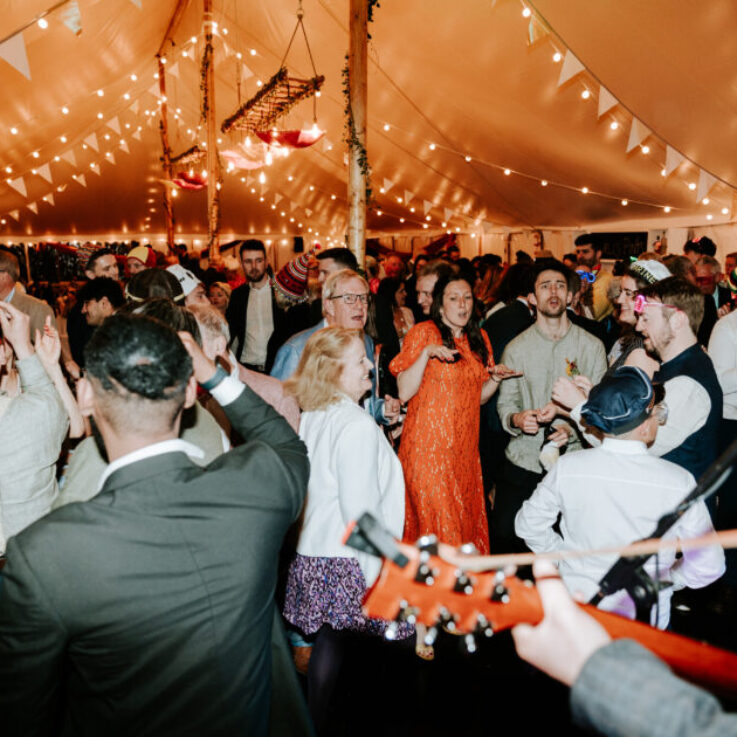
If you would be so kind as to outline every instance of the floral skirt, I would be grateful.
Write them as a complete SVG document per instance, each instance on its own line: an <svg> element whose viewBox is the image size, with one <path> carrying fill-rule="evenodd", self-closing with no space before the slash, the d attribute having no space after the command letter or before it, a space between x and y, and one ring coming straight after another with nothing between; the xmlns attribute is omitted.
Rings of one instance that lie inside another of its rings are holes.
<svg viewBox="0 0 737 737"><path fill-rule="evenodd" d="M364 615L361 605L367 586L357 559L340 557L314 557L297 554L290 565L287 579L283 615L290 623L307 635L315 634L325 623L336 630L348 630L382 636L388 623L384 620L369 618ZM402 622L396 639L403 639L411 636L415 628Z"/></svg>

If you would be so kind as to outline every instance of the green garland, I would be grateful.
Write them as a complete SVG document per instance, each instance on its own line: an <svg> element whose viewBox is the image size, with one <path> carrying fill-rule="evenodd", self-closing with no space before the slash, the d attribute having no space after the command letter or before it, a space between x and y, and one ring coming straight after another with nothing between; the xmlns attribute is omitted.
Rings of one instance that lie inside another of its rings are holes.
<svg viewBox="0 0 737 737"><path fill-rule="evenodd" d="M367 151L365 147L358 137L356 130L350 99L350 77L348 57L346 54L345 61L345 65L342 71L342 82L343 92L345 99L345 115L346 119L345 128L345 135L344 139L350 149L358 149L358 161L361 172L366 177L366 188L365 195L367 208L371 208L372 204L371 169L368 159Z"/></svg>

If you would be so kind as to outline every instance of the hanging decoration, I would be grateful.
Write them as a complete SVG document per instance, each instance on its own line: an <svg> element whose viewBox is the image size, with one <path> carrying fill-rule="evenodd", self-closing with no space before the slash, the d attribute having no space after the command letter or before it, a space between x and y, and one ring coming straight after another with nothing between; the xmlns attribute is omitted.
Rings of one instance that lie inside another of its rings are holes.
<svg viewBox="0 0 737 737"><path fill-rule="evenodd" d="M357 135L352 109L350 102L350 77L348 57L346 54L345 59L345 65L342 71L342 84L345 103L344 113L346 118L344 139L350 150L354 148L358 150L358 159L361 172L364 175L366 183L366 190L365 194L367 207L371 207L372 203L371 168L369 163L367 150Z"/></svg>
<svg viewBox="0 0 737 737"><path fill-rule="evenodd" d="M220 130L224 133L237 130L256 135L268 145L285 145L294 148L302 148L312 145L323 136L317 125L316 97L325 80L324 75L318 75L303 22L304 13L300 0L297 12L297 22L278 71L252 98L239 107L237 111L223 122ZM314 77L304 79L290 76L285 63L298 29L301 29L312 67ZM278 130L277 123L286 116L297 103L310 97L313 101L313 127L307 130Z"/></svg>

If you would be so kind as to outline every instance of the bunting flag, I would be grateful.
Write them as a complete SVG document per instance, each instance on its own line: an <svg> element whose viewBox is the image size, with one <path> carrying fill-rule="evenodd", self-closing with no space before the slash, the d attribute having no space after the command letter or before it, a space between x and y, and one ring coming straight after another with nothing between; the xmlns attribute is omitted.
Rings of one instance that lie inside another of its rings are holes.
<svg viewBox="0 0 737 737"><path fill-rule="evenodd" d="M42 198L42 200L46 202L52 206L55 206L55 202L54 195L53 193L49 193Z"/></svg>
<svg viewBox="0 0 737 737"><path fill-rule="evenodd" d="M305 208L305 212L309 218L311 216L313 211L311 209L307 208Z"/></svg>
<svg viewBox="0 0 737 737"><path fill-rule="evenodd" d="M492 232L493 228L493 224L487 221L483 221L482 224L482 229L484 234L488 234Z"/></svg>
<svg viewBox="0 0 737 737"><path fill-rule="evenodd" d="M700 201L707 196L709 192L717 181L715 177L702 169L700 169L697 190L697 201Z"/></svg>
<svg viewBox="0 0 737 737"><path fill-rule="evenodd" d="M138 114L140 109L140 104L138 99L137 99L131 104L130 109L134 114Z"/></svg>
<svg viewBox="0 0 737 737"><path fill-rule="evenodd" d="M64 192L68 186L65 184L57 186L57 191L60 192Z"/></svg>
<svg viewBox="0 0 737 737"><path fill-rule="evenodd" d="M25 43L21 32L16 34L0 45L0 57L28 79L30 80L31 76L26 51Z"/></svg>
<svg viewBox="0 0 737 737"><path fill-rule="evenodd" d="M17 210L10 211L9 210L8 215L17 221L19 220L19 210L15 209Z"/></svg>
<svg viewBox="0 0 737 737"><path fill-rule="evenodd" d="M127 143L125 140L121 140L119 145L121 149L122 150L126 153L130 153Z"/></svg>
<svg viewBox="0 0 737 737"><path fill-rule="evenodd" d="M684 161L685 157L677 151L668 145L666 147L666 164L665 166L666 176L668 176Z"/></svg>
<svg viewBox="0 0 737 737"><path fill-rule="evenodd" d="M292 212L298 207L298 204L294 201L290 201L289 209L291 213Z"/></svg>
<svg viewBox="0 0 737 737"><path fill-rule="evenodd" d="M429 201L425 200L423 200L423 211L426 216L431 209L432 209L433 205L433 203Z"/></svg>
<svg viewBox="0 0 737 737"><path fill-rule="evenodd" d="M403 194L404 200L404 204L409 204L410 201L414 198L414 194L410 191L406 190L405 189Z"/></svg>
<svg viewBox="0 0 737 737"><path fill-rule="evenodd" d="M651 131L639 121L633 117L626 151L629 152L644 141L651 133Z"/></svg>
<svg viewBox="0 0 737 737"><path fill-rule="evenodd" d="M332 150L333 146L332 142L326 137L324 137L323 140L322 144L323 150L324 152Z"/></svg>
<svg viewBox="0 0 737 737"><path fill-rule="evenodd" d="M598 111L598 117L600 117L609 110L618 104L618 100L604 87L600 86L599 90Z"/></svg>
<svg viewBox="0 0 737 737"><path fill-rule="evenodd" d="M132 0L130 1L140 9L142 8L142 0Z"/></svg>
<svg viewBox="0 0 737 737"><path fill-rule="evenodd" d="M274 204L276 205L283 199L283 195L282 195L279 193L275 193L274 198Z"/></svg>
<svg viewBox="0 0 737 737"><path fill-rule="evenodd" d="M242 64L242 80L246 80L254 76L254 74L246 64Z"/></svg>
<svg viewBox="0 0 737 737"><path fill-rule="evenodd" d="M233 55L234 53L233 49L226 43L224 43L223 46L225 54L226 59Z"/></svg>
<svg viewBox="0 0 737 737"><path fill-rule="evenodd" d="M99 153L99 146L97 137L94 132L85 138L83 142L95 151Z"/></svg>
<svg viewBox="0 0 737 737"><path fill-rule="evenodd" d="M394 182L388 179L384 178L383 181L383 188L385 192L389 192L392 188L394 186Z"/></svg>
<svg viewBox="0 0 737 737"><path fill-rule="evenodd" d="M107 152L106 155L106 160L108 160L111 164L115 165L116 163L114 155L112 152Z"/></svg>
<svg viewBox="0 0 737 737"><path fill-rule="evenodd" d="M50 183L52 183L52 177L49 165L48 163L39 166L36 173Z"/></svg>
<svg viewBox="0 0 737 737"><path fill-rule="evenodd" d="M178 62L173 64L168 68L169 73L174 77L179 78L179 75Z"/></svg>
<svg viewBox="0 0 737 737"><path fill-rule="evenodd" d="M158 99L158 98L160 94L160 89L159 87L158 82L154 84L149 88L148 88L147 92Z"/></svg>
<svg viewBox="0 0 737 737"><path fill-rule="evenodd" d="M121 131L119 121L116 115L104 124L110 128L120 136Z"/></svg>
<svg viewBox="0 0 737 737"><path fill-rule="evenodd" d="M63 159L72 165L76 167L76 158L73 150L69 148L69 150L65 152L60 155L62 159Z"/></svg>
<svg viewBox="0 0 737 737"><path fill-rule="evenodd" d="M71 30L75 35L79 35L82 31L81 15L77 1L78 0L72 0L62 8L60 12L63 24Z"/></svg>
<svg viewBox="0 0 737 737"><path fill-rule="evenodd" d="M23 197L27 197L27 191L24 179L23 177L19 177L13 180L8 180L7 183L14 189L20 193Z"/></svg>
<svg viewBox="0 0 737 737"><path fill-rule="evenodd" d="M36 202L32 203L28 204L25 206L35 214L38 214L38 206Z"/></svg>
<svg viewBox="0 0 737 737"><path fill-rule="evenodd" d="M99 176L100 175L101 175L100 165L97 163L91 163L90 165L90 169Z"/></svg>
<svg viewBox="0 0 737 737"><path fill-rule="evenodd" d="M72 178L78 183L82 186L85 187L87 186L85 174L81 174L77 175L72 175Z"/></svg>
<svg viewBox="0 0 737 737"><path fill-rule="evenodd" d="M530 46L534 44L549 33L549 30L534 14L530 19L528 26L528 35L527 42Z"/></svg>
<svg viewBox="0 0 737 737"><path fill-rule="evenodd" d="M447 221L451 220L454 216L454 212L448 208L444 208L444 220Z"/></svg>
<svg viewBox="0 0 737 737"><path fill-rule="evenodd" d="M586 68L584 66L569 49L566 53L561 70L558 82L559 87L581 72Z"/></svg>

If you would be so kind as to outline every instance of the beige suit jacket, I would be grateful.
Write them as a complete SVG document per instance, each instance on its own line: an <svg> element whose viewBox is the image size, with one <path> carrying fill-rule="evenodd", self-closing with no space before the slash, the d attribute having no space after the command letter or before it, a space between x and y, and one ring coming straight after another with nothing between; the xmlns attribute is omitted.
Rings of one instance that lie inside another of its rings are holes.
<svg viewBox="0 0 737 737"><path fill-rule="evenodd" d="M54 315L52 310L47 303L24 293L16 286L14 294L10 302L14 307L30 316L30 335L32 342L35 338L35 334L36 330L43 331L44 324L47 316L51 316L51 322L53 327L57 327Z"/></svg>

